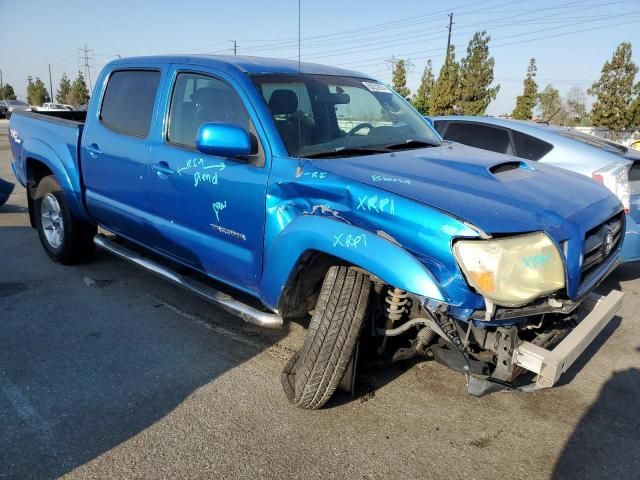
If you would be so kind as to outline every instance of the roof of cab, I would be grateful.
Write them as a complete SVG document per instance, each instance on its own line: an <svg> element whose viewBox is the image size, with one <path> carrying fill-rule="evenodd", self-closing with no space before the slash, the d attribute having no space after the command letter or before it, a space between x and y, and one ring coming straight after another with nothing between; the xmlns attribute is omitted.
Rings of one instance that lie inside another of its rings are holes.
<svg viewBox="0 0 640 480"><path fill-rule="evenodd" d="M117 66L142 65L162 63L166 64L173 63L207 66L225 69L232 68L243 73L256 74L291 74L300 72L304 73L326 75L352 76L371 79L369 75L354 71L308 62L301 62L299 67L298 61L263 57L220 55L208 55L194 54L192 55L170 55L130 57L110 62L108 66L112 68Z"/></svg>

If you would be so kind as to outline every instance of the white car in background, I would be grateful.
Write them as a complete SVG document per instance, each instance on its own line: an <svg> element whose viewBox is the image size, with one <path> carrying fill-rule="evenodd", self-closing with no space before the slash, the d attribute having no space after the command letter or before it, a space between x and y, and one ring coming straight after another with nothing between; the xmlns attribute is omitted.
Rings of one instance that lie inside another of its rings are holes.
<svg viewBox="0 0 640 480"><path fill-rule="evenodd" d="M38 107L36 107L36 111L73 111L74 109L71 105L48 102L45 102L42 106Z"/></svg>

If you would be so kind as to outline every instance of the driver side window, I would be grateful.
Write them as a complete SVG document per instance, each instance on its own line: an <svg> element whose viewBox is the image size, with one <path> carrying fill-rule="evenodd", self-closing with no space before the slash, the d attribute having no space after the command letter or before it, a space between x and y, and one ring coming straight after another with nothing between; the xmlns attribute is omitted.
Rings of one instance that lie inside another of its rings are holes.
<svg viewBox="0 0 640 480"><path fill-rule="evenodd" d="M199 127L204 123L221 123L238 125L246 130L252 139L254 145L252 153L249 157L249 163L259 166L264 165L264 154L254 126L242 101L234 89L221 80L205 75L185 72L178 74L174 86L168 119L167 142L173 144L195 150L196 138Z"/></svg>
<svg viewBox="0 0 640 480"><path fill-rule="evenodd" d="M188 147L195 148L196 135L199 128L203 123L231 123L242 127L250 132L250 121L249 116L241 100L233 89L220 80L207 76L189 73L180 73L176 79L171 102L167 140L172 143Z"/></svg>

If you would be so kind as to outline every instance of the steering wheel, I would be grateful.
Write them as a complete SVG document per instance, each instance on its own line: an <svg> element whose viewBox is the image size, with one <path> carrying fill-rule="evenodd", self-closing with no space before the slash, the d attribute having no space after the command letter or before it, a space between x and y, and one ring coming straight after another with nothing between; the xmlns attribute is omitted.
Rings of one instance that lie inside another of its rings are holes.
<svg viewBox="0 0 640 480"><path fill-rule="evenodd" d="M364 122L366 123L361 123L357 125L350 130L347 135L349 137L353 136L355 133L364 128L366 128L373 129L374 127L370 123Z"/></svg>

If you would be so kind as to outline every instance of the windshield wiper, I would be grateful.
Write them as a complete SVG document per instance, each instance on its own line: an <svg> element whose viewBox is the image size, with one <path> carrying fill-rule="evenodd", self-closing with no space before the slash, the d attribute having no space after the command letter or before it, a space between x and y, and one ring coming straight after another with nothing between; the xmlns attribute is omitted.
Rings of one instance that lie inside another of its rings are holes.
<svg viewBox="0 0 640 480"><path fill-rule="evenodd" d="M339 148L318 151L309 154L301 155L304 158L332 158L345 157L359 155L369 155L383 153L388 153L388 149L384 147L337 147Z"/></svg>
<svg viewBox="0 0 640 480"><path fill-rule="evenodd" d="M385 145L381 148L388 150L415 149L416 148L433 147L440 146L440 144L432 142L427 142L418 140L408 139L407 141L401 142Z"/></svg>

